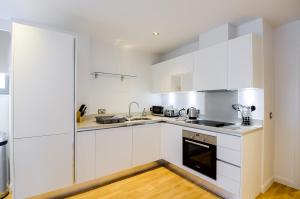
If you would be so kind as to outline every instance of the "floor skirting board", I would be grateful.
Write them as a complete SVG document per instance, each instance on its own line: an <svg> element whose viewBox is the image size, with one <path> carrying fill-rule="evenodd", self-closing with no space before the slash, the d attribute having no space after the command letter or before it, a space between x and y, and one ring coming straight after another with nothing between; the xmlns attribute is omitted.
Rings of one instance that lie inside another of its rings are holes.
<svg viewBox="0 0 300 199"><path fill-rule="evenodd" d="M89 181L72 185L72 186L49 192L45 193L32 197L30 198L33 199L56 198L65 198L73 195L78 194L107 185L108 184L124 179L156 168L161 166L163 164L159 161L155 161L157 162L154 162L139 166L135 167L119 172L106 176L102 177Z"/></svg>
<svg viewBox="0 0 300 199"><path fill-rule="evenodd" d="M292 182L294 181L280 176L275 176L274 179L274 181L287 186L292 188L300 190L298 189L300 189L300 185L298 183L298 185L294 182Z"/></svg>
<svg viewBox="0 0 300 199"><path fill-rule="evenodd" d="M272 175L269 179L264 182L263 183L262 185L261 192L264 193L271 187L274 181L274 177Z"/></svg>

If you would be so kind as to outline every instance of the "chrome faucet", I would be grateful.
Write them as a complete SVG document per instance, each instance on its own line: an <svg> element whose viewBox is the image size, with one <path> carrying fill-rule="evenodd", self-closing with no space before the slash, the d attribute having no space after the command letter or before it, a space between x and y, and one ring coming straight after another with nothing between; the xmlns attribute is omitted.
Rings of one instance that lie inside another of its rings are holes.
<svg viewBox="0 0 300 199"><path fill-rule="evenodd" d="M137 102L133 101L134 102L130 102L129 105L129 112L127 117L129 118L129 119L133 117L133 115L131 115L131 106L132 104L136 104L139 109L139 104Z"/></svg>

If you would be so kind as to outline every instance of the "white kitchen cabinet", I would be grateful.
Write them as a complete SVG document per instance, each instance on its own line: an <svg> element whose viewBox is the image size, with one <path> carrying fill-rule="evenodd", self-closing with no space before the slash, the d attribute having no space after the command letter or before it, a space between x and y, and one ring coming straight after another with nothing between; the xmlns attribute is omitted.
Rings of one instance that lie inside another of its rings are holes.
<svg viewBox="0 0 300 199"><path fill-rule="evenodd" d="M15 139L13 142L14 156L14 183L13 190L14 198L18 199L25 198L46 192L69 186L73 183L73 136L72 132L67 134L63 134L30 138Z"/></svg>
<svg viewBox="0 0 300 199"><path fill-rule="evenodd" d="M46 29L17 23L13 23L12 32L12 41L13 45L12 52L12 87L11 100L13 152L11 170L13 173L12 186L14 189L14 196L18 199L27 197L72 185L74 176L74 126L75 83L74 85L75 65L74 55L75 49L75 43L74 36L68 34Z"/></svg>
<svg viewBox="0 0 300 199"><path fill-rule="evenodd" d="M133 147L132 151L133 155L132 157L133 161L133 166L136 166L152 162L161 159L161 128L160 124L147 124L145 125L133 126L132 131L133 129Z"/></svg>
<svg viewBox="0 0 300 199"><path fill-rule="evenodd" d="M163 124L162 127L162 131L163 137L162 135L163 141L162 143L163 147L163 159L169 162L178 166L182 166L182 127L180 126L175 125L171 124Z"/></svg>
<svg viewBox="0 0 300 199"><path fill-rule="evenodd" d="M71 35L20 24L14 24L12 34L13 44L13 65L12 69L13 77L13 108L14 138L19 138L48 135L70 132L70 130L74 130L74 76L75 72L74 67L74 37Z"/></svg>
<svg viewBox="0 0 300 199"><path fill-rule="evenodd" d="M188 91L192 91L192 81L193 77L194 63L195 53L191 53L184 55L156 64L152 66L152 92L167 92Z"/></svg>
<svg viewBox="0 0 300 199"><path fill-rule="evenodd" d="M96 157L95 163L96 161L96 177L100 177L104 176L120 171L130 168L132 165L132 127L124 127L120 128L115 128L99 130L96 131L96 149L95 153Z"/></svg>
<svg viewBox="0 0 300 199"><path fill-rule="evenodd" d="M250 34L233 39L228 41L228 89L233 90L243 88L253 88L251 87L259 88L263 88L263 77L262 50L261 39L256 34Z"/></svg>
<svg viewBox="0 0 300 199"><path fill-rule="evenodd" d="M96 148L95 144L96 140L96 135L95 131L86 131L82 132L77 132L76 135L76 182L78 183L83 182L94 179L95 177L95 168Z"/></svg>
<svg viewBox="0 0 300 199"><path fill-rule="evenodd" d="M193 80L194 82L194 89L192 89L196 91L209 90L214 90L227 89L227 79L228 57L228 42L226 41L200 50L196 52L195 57L195 63Z"/></svg>

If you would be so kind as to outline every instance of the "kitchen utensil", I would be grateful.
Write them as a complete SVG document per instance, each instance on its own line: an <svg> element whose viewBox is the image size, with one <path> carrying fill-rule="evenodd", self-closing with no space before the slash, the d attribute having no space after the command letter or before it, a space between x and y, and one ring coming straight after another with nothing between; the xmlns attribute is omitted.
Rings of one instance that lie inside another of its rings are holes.
<svg viewBox="0 0 300 199"><path fill-rule="evenodd" d="M181 117L185 117L186 115L186 110L183 108L179 110L179 116Z"/></svg>
<svg viewBox="0 0 300 199"><path fill-rule="evenodd" d="M81 112L80 115L82 118L85 114L87 109L86 105Z"/></svg>
<svg viewBox="0 0 300 199"><path fill-rule="evenodd" d="M79 112L82 112L85 106L86 108L86 105L84 104L82 104L79 109Z"/></svg>

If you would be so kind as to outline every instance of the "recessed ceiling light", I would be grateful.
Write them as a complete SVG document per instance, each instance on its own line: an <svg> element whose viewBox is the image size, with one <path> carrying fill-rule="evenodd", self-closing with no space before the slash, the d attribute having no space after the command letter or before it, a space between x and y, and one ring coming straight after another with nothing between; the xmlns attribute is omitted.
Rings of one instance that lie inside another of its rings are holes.
<svg viewBox="0 0 300 199"><path fill-rule="evenodd" d="M153 32L154 37L155 36L158 36L159 34L159 32Z"/></svg>

